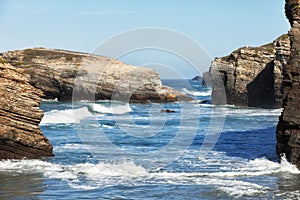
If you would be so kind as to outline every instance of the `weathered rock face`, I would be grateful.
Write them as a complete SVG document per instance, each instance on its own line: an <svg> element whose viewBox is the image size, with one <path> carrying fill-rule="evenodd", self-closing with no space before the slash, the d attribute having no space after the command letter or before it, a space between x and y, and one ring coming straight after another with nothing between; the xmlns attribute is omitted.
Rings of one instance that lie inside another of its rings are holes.
<svg viewBox="0 0 300 200"><path fill-rule="evenodd" d="M209 71L203 73L202 87L212 87L211 79Z"/></svg>
<svg viewBox="0 0 300 200"><path fill-rule="evenodd" d="M56 50L40 48L6 52L1 54L8 62L14 66L24 69L31 77L30 83L35 87L42 90L45 95L44 99L52 99L56 98L59 100L68 101L72 99L74 84L74 80L78 80L82 78L82 82L76 90L80 90L81 96L80 98L84 99L92 93L95 97L95 100L104 100L114 98L114 100L124 100L129 97L131 102L138 102L142 103L153 102L161 102L188 101L192 99L169 87L162 85L159 75L153 70L141 67L137 67L125 64L121 62L106 57L93 55L89 54L62 50ZM86 78L87 70L92 71L95 80L91 81L88 76ZM93 89L96 83L97 88Z"/></svg>
<svg viewBox="0 0 300 200"><path fill-rule="evenodd" d="M284 66L283 71L284 76L283 81L284 90L283 105L284 109L277 127L277 131L276 135L277 139L277 154L280 155L284 153L287 157L288 160L294 164L300 169L300 0L286 0L286 4L285 8L286 12L286 15L289 20L292 27L289 34L291 41L291 54L288 61L287 65Z"/></svg>
<svg viewBox="0 0 300 200"><path fill-rule="evenodd" d="M16 69L0 57L0 159L11 159L32 158L38 158L46 156L53 156L52 147L48 140L42 133L38 125L44 113L39 109L42 93L43 92L35 88L28 83L28 77L22 69Z"/></svg>
<svg viewBox="0 0 300 200"><path fill-rule="evenodd" d="M212 94L212 104L223 104L224 102L220 97L220 87L225 87L227 99L227 104L231 104L239 106L246 106L268 108L277 108L281 107L283 93L282 86L282 66L286 63L290 53L290 43L287 35L283 35L272 43L259 47L244 47L235 51L228 56L220 58L216 58L213 62L210 69L210 73L213 78L217 73L221 77L221 81L214 82Z"/></svg>

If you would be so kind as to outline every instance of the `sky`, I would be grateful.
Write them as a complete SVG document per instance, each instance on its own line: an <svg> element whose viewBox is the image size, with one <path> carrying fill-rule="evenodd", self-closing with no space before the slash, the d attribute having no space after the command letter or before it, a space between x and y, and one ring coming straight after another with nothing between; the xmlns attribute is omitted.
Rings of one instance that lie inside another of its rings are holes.
<svg viewBox="0 0 300 200"><path fill-rule="evenodd" d="M195 43L205 51L210 59L227 55L236 49L245 46L259 46L271 42L283 33L287 33L290 27L284 13L284 0L173 0L65 0L0 0L0 52L11 50L39 47L62 49L92 53L97 52L97 48L104 42L129 31L147 28L154 28L172 31L185 36ZM173 52L160 51L156 49L136 50L118 57L121 61L135 65L141 65L154 68L161 74L162 78L171 78L178 74L184 77L190 78L209 68L209 64L204 62L201 69L191 65L190 60L182 58ZM184 41L173 41L182 46ZM126 43L121 42L120 47ZM127 43L135 42L130 40ZM163 40L163 44L168 41Z"/></svg>

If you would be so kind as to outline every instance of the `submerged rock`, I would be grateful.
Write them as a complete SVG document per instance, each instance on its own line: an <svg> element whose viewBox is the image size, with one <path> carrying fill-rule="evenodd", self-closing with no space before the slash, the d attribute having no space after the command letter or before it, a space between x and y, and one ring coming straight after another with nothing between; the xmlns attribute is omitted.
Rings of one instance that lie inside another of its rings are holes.
<svg viewBox="0 0 300 200"><path fill-rule="evenodd" d="M52 150L53 148L46 137L42 133L38 125L43 116L43 111L39 109L41 98L43 93L29 84L29 76L21 69L17 69L9 64L4 59L0 57L0 159L11 159L34 158L38 158L46 156L53 156Z"/></svg>
<svg viewBox="0 0 300 200"><path fill-rule="evenodd" d="M93 96L94 100L117 100L144 103L155 102L191 101L192 99L172 88L162 85L159 74L153 70L142 67L132 66L110 58L83 53L61 50L38 48L30 49L6 52L1 54L10 64L19 68L23 68L31 77L30 83L35 87L43 91L45 95L45 99L57 99L61 101L68 101L72 100L74 85L74 81L81 81L76 90L81 95L77 95L75 100L91 100L90 97ZM91 71L93 74L92 78L86 75Z"/></svg>
<svg viewBox="0 0 300 200"><path fill-rule="evenodd" d="M286 0L285 11L286 11L286 15L292 27L289 34L291 41L291 54L288 61L287 65L284 66L283 71L284 76L283 81L284 90L283 105L284 109L280 118L277 128L276 139L277 137L277 153L280 157L280 155L285 154L288 160L294 164L300 169L300 64L300 0Z"/></svg>
<svg viewBox="0 0 300 200"><path fill-rule="evenodd" d="M164 113L176 113L176 111L168 109L161 109L161 111L159 112Z"/></svg>
<svg viewBox="0 0 300 200"><path fill-rule="evenodd" d="M220 58L216 58L212 63L210 70L210 74L212 77L217 75L221 76L222 83L213 83L212 98L212 104L222 104L225 102L219 97L220 87L225 87L227 100L226 104L231 104L239 106L244 106L268 108L280 108L282 103L283 90L282 89L282 66L286 64L288 58L290 53L290 45L289 38L287 35L283 35L272 43L259 47L243 47L233 52L228 56Z"/></svg>
<svg viewBox="0 0 300 200"><path fill-rule="evenodd" d="M211 104L211 101L209 100L198 100L197 103L200 104Z"/></svg>

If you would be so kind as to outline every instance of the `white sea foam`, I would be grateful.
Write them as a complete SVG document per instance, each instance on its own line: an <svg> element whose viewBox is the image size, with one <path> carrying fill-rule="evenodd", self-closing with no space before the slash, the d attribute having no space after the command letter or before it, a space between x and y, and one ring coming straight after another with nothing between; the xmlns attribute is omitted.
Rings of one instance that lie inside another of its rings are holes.
<svg viewBox="0 0 300 200"><path fill-rule="evenodd" d="M77 185L79 184L75 182L75 183L70 182L68 183L71 188L78 190L93 190L98 188L98 186L94 186L84 185Z"/></svg>
<svg viewBox="0 0 300 200"><path fill-rule="evenodd" d="M207 110L215 115L219 115L224 116L222 115L231 116L244 117L242 118L249 117L270 116L280 116L282 109L269 109L249 108L243 108L232 106L223 106L205 105L200 105L203 107L211 107L212 110Z"/></svg>
<svg viewBox="0 0 300 200"><path fill-rule="evenodd" d="M195 91L191 91L185 88L183 88L182 91L183 93L195 96L210 96L212 91L211 90L203 91L205 92Z"/></svg>
<svg viewBox="0 0 300 200"><path fill-rule="evenodd" d="M151 174L158 179L161 179L160 182L166 181L171 184L194 184L206 186L209 185L215 187L217 191L226 193L230 196L234 198L240 198L243 196L249 196L256 195L263 196L271 190L270 188L256 183L248 182L246 177L258 177L262 175L266 175L282 173L299 174L300 172L295 166L287 162L285 158L282 158L282 163L273 162L264 158L258 158L254 160L247 161L243 159L232 158L224 156L224 160L217 161L218 157L223 155L221 154L215 154L213 157L217 159L210 158L205 160L202 167L206 166L209 170L209 166L213 166L224 164L217 172L203 172L181 173L163 172ZM291 196L296 194L292 193ZM201 167L201 164L198 166Z"/></svg>
<svg viewBox="0 0 300 200"><path fill-rule="evenodd" d="M147 170L140 166L135 165L135 163L131 161L127 162L126 162L111 164L105 163L93 164L89 163L79 164L72 166L68 167L70 171L78 175L79 174L83 175L92 180L99 180L100 178L111 177L137 177L144 176L148 175L148 174Z"/></svg>
<svg viewBox="0 0 300 200"><path fill-rule="evenodd" d="M231 196L238 197L245 195L248 195L265 192L266 188L257 184L251 183L244 181L228 180L213 177L215 176L207 177L203 176L203 174L191 173L174 173L170 172L150 173L144 168L133 163L132 161L114 164L107 164L103 163L95 164L88 163L72 165L60 165L38 160L27 160L17 161L9 160L0 162L0 171L19 173L40 173L49 178L54 179L60 179L67 182L72 188L79 190L89 190L96 189L100 187L106 187L120 184L125 185L135 185L139 183L167 184L183 185L187 184L208 185L215 186L217 190L220 190L227 193ZM82 178L87 179L87 183L81 183Z"/></svg>
<svg viewBox="0 0 300 200"><path fill-rule="evenodd" d="M253 117L254 116L279 116L281 114L282 110L283 109L225 109L226 114L229 115L249 116Z"/></svg>
<svg viewBox="0 0 300 200"><path fill-rule="evenodd" d="M247 162L242 165L230 166L225 166L221 167L222 172L205 173L204 175L218 177L231 177L252 176L257 176L273 174L281 172L287 172L293 174L299 174L300 172L295 166L291 164L283 157L281 163L273 162L267 159L263 158L258 158L254 160L251 160Z"/></svg>
<svg viewBox="0 0 300 200"><path fill-rule="evenodd" d="M87 145L83 144L66 144L62 146L62 149L86 149L87 147Z"/></svg>
<svg viewBox="0 0 300 200"><path fill-rule="evenodd" d="M143 177L148 175L147 170L140 166L135 165L133 161L126 162L107 164L109 163L100 163L96 164L86 163L71 165L54 164L49 162L38 160L8 160L4 161L0 161L0 172L10 172L16 174L32 174L36 173L41 174L45 177L52 179L60 179L67 182L69 185L75 189L81 189L88 190L93 189L104 186L113 185L124 182L123 184L126 184L126 181L139 177ZM86 179L94 185L83 185L79 182L82 178Z"/></svg>
<svg viewBox="0 0 300 200"><path fill-rule="evenodd" d="M4 172L25 173L29 173L27 174L34 173L39 173L44 174L44 176L51 178L64 179L62 180L71 179L75 179L76 177L74 174L68 171L64 170L63 166L56 164L39 160L6 160L0 162L0 171Z"/></svg>
<svg viewBox="0 0 300 200"><path fill-rule="evenodd" d="M40 124L42 125L49 124L65 124L80 123L80 120L90 116L92 116L92 114L88 111L87 107L84 107L76 109L56 110L53 110L45 113L43 119L42 119Z"/></svg>
<svg viewBox="0 0 300 200"><path fill-rule="evenodd" d="M293 165L287 162L284 157L281 163L273 162L267 159L263 158L257 158L257 159L244 162L231 162L224 161L226 164L220 168L220 171L216 172L202 172L180 173L175 173L163 172L157 173L163 176L170 178L189 177L204 177L225 178L229 178L252 177L279 173L281 172L293 174L300 174L300 171ZM207 159L206 163L204 165L208 166L211 165L220 165L223 161L219 161L211 159Z"/></svg>
<svg viewBox="0 0 300 200"><path fill-rule="evenodd" d="M275 195L277 198L278 199L288 199L293 200L300 199L300 191L298 190L294 191L287 191L279 193Z"/></svg>
<svg viewBox="0 0 300 200"><path fill-rule="evenodd" d="M266 192L269 188L253 183L247 182L248 181L230 180L217 180L217 186L218 184L217 190L222 191L226 193L230 196L232 197L239 198L245 195L248 196L260 194L259 195L265 194Z"/></svg>
<svg viewBox="0 0 300 200"><path fill-rule="evenodd" d="M43 102L58 102L58 99L56 98L54 99L42 99Z"/></svg>
<svg viewBox="0 0 300 200"><path fill-rule="evenodd" d="M250 196L251 195L259 194L263 194L269 190L269 188L262 186L258 184L240 180L224 178L221 178L213 176L209 176L199 173L170 173L165 172L161 173L158 173L153 176L155 181L159 183L165 183L179 185L185 185L193 184L203 186L207 186L209 185L215 187L216 190L222 192L227 193L229 196L237 198L246 195Z"/></svg>
<svg viewBox="0 0 300 200"><path fill-rule="evenodd" d="M127 161L116 163L99 163L95 164L89 163L84 163L72 165L55 164L48 162L37 160L12 160L0 161L0 172L27 173L40 173L49 178L54 179L60 179L67 182L72 188L80 190L89 190L104 187L118 185L135 185L148 183L151 184L159 184L188 185L192 184L205 186L209 185L214 187L216 191L227 193L229 196L237 198L244 196L261 195L268 193L271 189L263 185L256 183L248 182L246 177L266 175L280 173L300 174L299 170L294 166L290 164L283 158L281 164L263 158L247 161L242 159L237 162L233 160L237 158L231 158L232 165L226 156L225 159L226 164L217 172L173 172L169 171L155 172L149 172L141 166L137 165L132 161ZM207 159L205 165L217 165L222 162L213 159ZM218 157L219 153L212 157ZM87 180L87 182L82 182L82 180ZM282 194L278 194L280 197Z"/></svg>
<svg viewBox="0 0 300 200"><path fill-rule="evenodd" d="M128 113L132 111L131 106L130 108L129 104L120 105L116 105L112 104L111 105L110 107L99 104L93 104L92 107L93 111L100 113L117 114L123 114Z"/></svg>

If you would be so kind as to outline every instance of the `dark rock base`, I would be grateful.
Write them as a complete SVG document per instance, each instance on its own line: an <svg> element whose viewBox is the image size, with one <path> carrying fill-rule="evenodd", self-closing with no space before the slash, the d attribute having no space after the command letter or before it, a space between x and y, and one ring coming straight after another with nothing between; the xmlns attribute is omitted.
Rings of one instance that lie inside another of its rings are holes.
<svg viewBox="0 0 300 200"><path fill-rule="evenodd" d="M26 158L31 159L35 159L44 157L48 157L53 156L52 151L50 150L47 151L33 148L31 147L25 146L12 141L4 140L1 139L0 142L0 158L3 159L22 159Z"/></svg>

